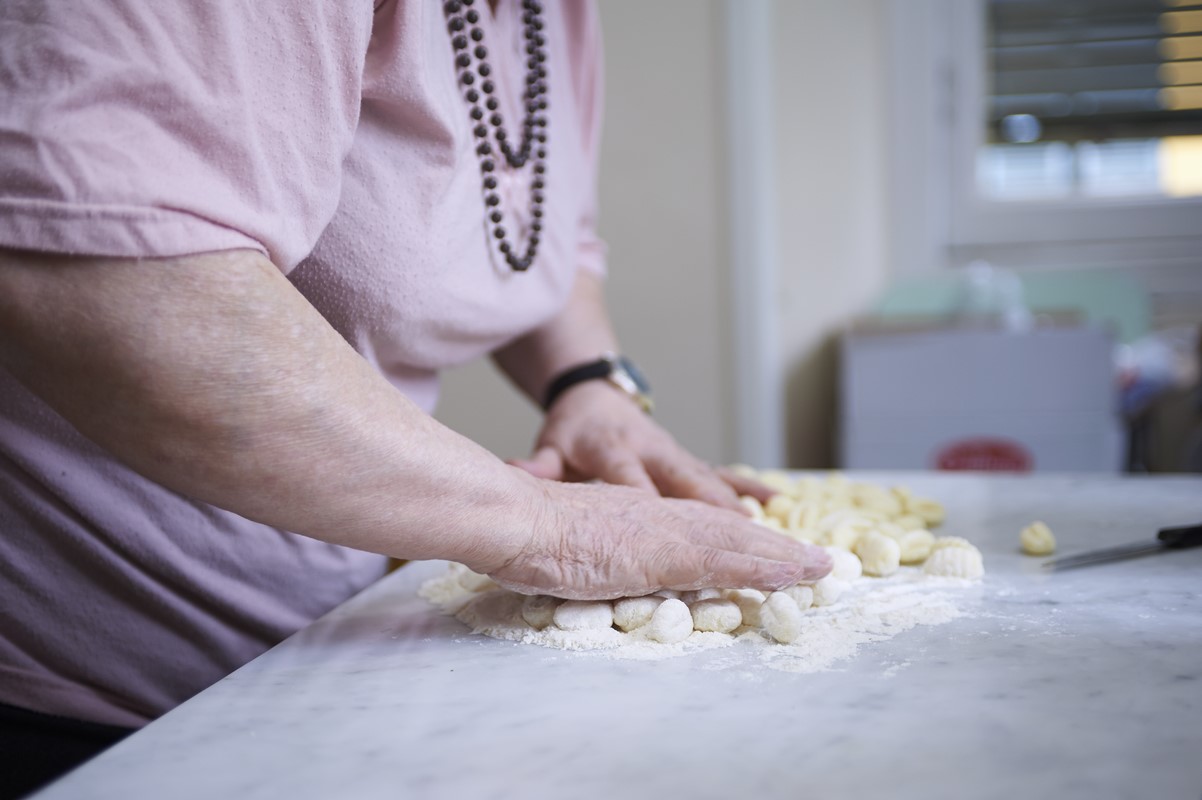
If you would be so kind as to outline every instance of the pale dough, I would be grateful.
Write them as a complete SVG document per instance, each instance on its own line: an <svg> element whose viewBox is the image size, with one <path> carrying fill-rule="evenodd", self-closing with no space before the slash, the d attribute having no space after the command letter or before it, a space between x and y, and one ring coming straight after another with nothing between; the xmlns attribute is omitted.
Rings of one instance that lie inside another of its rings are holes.
<svg viewBox="0 0 1202 800"><path fill-rule="evenodd" d="M778 642L787 644L797 639L801 632L802 622L802 613L797 604L786 592L774 592L768 596L760 610L760 614L762 626L769 635Z"/></svg>
<svg viewBox="0 0 1202 800"><path fill-rule="evenodd" d="M558 598L544 595L526 596L523 601L521 609L521 615L524 621L536 630L542 630L553 623L555 611L563 601Z"/></svg>
<svg viewBox="0 0 1202 800"><path fill-rule="evenodd" d="M566 600L553 611L553 623L562 630L573 631L611 628L614 622L613 607L609 601L580 601Z"/></svg>
<svg viewBox="0 0 1202 800"><path fill-rule="evenodd" d="M1056 544L1054 536L1049 527L1043 521L1035 521L1020 531L1020 543L1022 551L1028 555L1039 556L1051 555L1055 550Z"/></svg>
<svg viewBox="0 0 1202 800"><path fill-rule="evenodd" d="M850 551L835 547L826 547L825 549L832 559L832 568L830 575L843 581L850 581L861 577L863 570L860 558Z"/></svg>
<svg viewBox="0 0 1202 800"><path fill-rule="evenodd" d="M621 599L614 602L614 623L620 629L628 632L641 627L649 623L654 612L664 601L663 597L652 595L652 596L628 598Z"/></svg>
<svg viewBox="0 0 1202 800"><path fill-rule="evenodd" d="M725 599L711 598L697 601L690 606L694 630L701 631L728 633L739 627L743 621L739 606L733 601Z"/></svg>
<svg viewBox="0 0 1202 800"><path fill-rule="evenodd" d="M865 574L883 577L894 574L900 566L901 553L898 541L874 531L866 534L859 539L854 546L854 551L862 563Z"/></svg>
<svg viewBox="0 0 1202 800"><path fill-rule="evenodd" d="M782 591L794 600L801 611L805 611L813 605L814 599L814 594L812 586L802 585L796 585Z"/></svg>
<svg viewBox="0 0 1202 800"><path fill-rule="evenodd" d="M813 595L813 602L815 606L825 606L834 604L847 588L848 583L829 575L817 581L812 587Z"/></svg>
<svg viewBox="0 0 1202 800"><path fill-rule="evenodd" d="M646 628L648 638L663 643L670 644L683 641L693 632L693 621L692 616L687 605L677 599L666 599L654 612Z"/></svg>
<svg viewBox="0 0 1202 800"><path fill-rule="evenodd" d="M929 557L935 542L935 535L924 529L915 529L907 532L897 539L900 550L900 559L902 564L914 564L921 563Z"/></svg>
<svg viewBox="0 0 1202 800"><path fill-rule="evenodd" d="M760 627L760 617L759 610L765 599L765 594L755 589L741 589L737 590L727 590L725 594L726 598L736 603L740 610L744 626Z"/></svg>
<svg viewBox="0 0 1202 800"><path fill-rule="evenodd" d="M970 544L966 546L961 545L946 547L934 551L924 564L923 569L926 574L977 580L982 577L984 572L982 555L977 548Z"/></svg>

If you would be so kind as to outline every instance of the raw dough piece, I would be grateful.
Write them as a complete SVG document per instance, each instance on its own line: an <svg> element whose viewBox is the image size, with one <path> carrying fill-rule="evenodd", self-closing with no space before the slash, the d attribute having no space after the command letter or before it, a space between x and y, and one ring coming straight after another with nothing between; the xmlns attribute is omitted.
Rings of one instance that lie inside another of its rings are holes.
<svg viewBox="0 0 1202 800"><path fill-rule="evenodd" d="M543 595L534 595L525 597L522 604L521 613L523 620L533 628L540 631L552 624L556 610L563 601L559 598Z"/></svg>
<svg viewBox="0 0 1202 800"><path fill-rule="evenodd" d="M937 537L932 547L932 553L941 549L961 547L970 548L975 548L975 546L965 538L956 536L944 536L942 537Z"/></svg>
<svg viewBox="0 0 1202 800"><path fill-rule="evenodd" d="M815 606L825 606L834 604L846 589L849 584L839 579L829 575L814 583L812 587L814 597L813 602Z"/></svg>
<svg viewBox="0 0 1202 800"><path fill-rule="evenodd" d="M765 599L765 595L757 589L741 589L739 590L728 590L724 595L730 600L736 603L740 610L743 624L754 627L760 627L760 615L759 611Z"/></svg>
<svg viewBox="0 0 1202 800"><path fill-rule="evenodd" d="M905 504L907 513L918 516L925 522L927 527L937 527L945 520L946 514L945 508L935 500L924 498L911 497Z"/></svg>
<svg viewBox="0 0 1202 800"><path fill-rule="evenodd" d="M1039 556L1051 555L1055 551L1056 543L1053 534L1049 527L1042 521L1035 521L1020 531L1020 543L1022 551L1028 555Z"/></svg>
<svg viewBox="0 0 1202 800"><path fill-rule="evenodd" d="M693 621L692 616L687 605L677 599L666 599L654 612L646 628L648 638L654 641L670 644L677 643L685 640L693 632Z"/></svg>
<svg viewBox="0 0 1202 800"><path fill-rule="evenodd" d="M801 631L802 614L796 602L786 592L774 592L768 596L760 610L761 622L764 629L772 638L781 643L790 643L797 639Z"/></svg>
<svg viewBox="0 0 1202 800"><path fill-rule="evenodd" d="M832 569L830 575L842 581L850 581L860 577L863 573L862 564L859 557L847 550L833 546L824 548L832 560Z"/></svg>
<svg viewBox="0 0 1202 800"><path fill-rule="evenodd" d="M654 595L644 597L626 598L614 601L614 623L619 629L628 632L645 625L649 623L654 612L664 601L663 597Z"/></svg>
<svg viewBox="0 0 1202 800"><path fill-rule="evenodd" d="M906 532L897 540L900 548L900 560L902 564L914 564L921 563L929 557L935 541L934 535L923 528Z"/></svg>
<svg viewBox="0 0 1202 800"><path fill-rule="evenodd" d="M812 587L807 585L797 585L781 591L794 600L801 611L805 611L813 605L814 595Z"/></svg>
<svg viewBox="0 0 1202 800"><path fill-rule="evenodd" d="M614 621L612 604L607 601L578 601L570 600L564 602L556 608L553 614L554 625L563 630L574 631L593 629L603 629L612 627Z"/></svg>
<svg viewBox="0 0 1202 800"><path fill-rule="evenodd" d="M761 503L755 497L749 496L741 496L739 499L741 504L749 511L753 520L762 520L765 516L765 511Z"/></svg>
<svg viewBox="0 0 1202 800"><path fill-rule="evenodd" d="M790 513L795 505L794 499L786 494L777 494L772 496L764 508L765 515L775 519L783 525L787 525Z"/></svg>
<svg viewBox="0 0 1202 800"><path fill-rule="evenodd" d="M679 599L688 605L703 600L723 597L721 590L711 588L681 592Z"/></svg>
<svg viewBox="0 0 1202 800"><path fill-rule="evenodd" d="M693 623L693 629L700 631L728 633L738 628L742 621L742 616L739 606L733 601L725 599L710 598L697 601L690 606Z"/></svg>
<svg viewBox="0 0 1202 800"><path fill-rule="evenodd" d="M898 542L891 538L874 531L866 534L859 539L854 548L854 552L861 560L863 569L866 574L884 577L893 574L898 570L900 563L900 548Z"/></svg>
<svg viewBox="0 0 1202 800"><path fill-rule="evenodd" d="M458 577L458 582L463 588L473 592L482 592L500 588L489 576L476 573L465 567Z"/></svg>
<svg viewBox="0 0 1202 800"><path fill-rule="evenodd" d="M946 547L934 551L924 564L923 569L926 574L971 579L978 579L983 576L984 571L982 555L978 549L971 545Z"/></svg>

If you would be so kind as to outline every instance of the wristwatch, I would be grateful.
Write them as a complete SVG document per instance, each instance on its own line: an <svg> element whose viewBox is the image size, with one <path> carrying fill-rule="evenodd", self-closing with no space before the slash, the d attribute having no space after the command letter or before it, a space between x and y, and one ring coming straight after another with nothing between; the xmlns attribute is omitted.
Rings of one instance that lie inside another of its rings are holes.
<svg viewBox="0 0 1202 800"><path fill-rule="evenodd" d="M551 383L547 390L543 406L546 411L550 408L559 395L576 384L595 379L604 379L631 397L645 413L651 414L653 407L650 385L632 361L625 357L606 351L598 360L573 367L559 374Z"/></svg>

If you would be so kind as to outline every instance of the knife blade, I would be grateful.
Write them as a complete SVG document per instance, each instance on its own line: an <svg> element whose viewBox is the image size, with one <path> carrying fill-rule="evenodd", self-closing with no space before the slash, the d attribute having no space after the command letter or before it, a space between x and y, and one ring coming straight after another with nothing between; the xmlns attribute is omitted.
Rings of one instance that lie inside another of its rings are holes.
<svg viewBox="0 0 1202 800"><path fill-rule="evenodd" d="M1093 550L1078 554L1055 559L1044 563L1043 568L1057 571L1118 560L1128 559L1173 550L1179 550L1202 546L1202 524L1165 528L1159 531L1155 540Z"/></svg>

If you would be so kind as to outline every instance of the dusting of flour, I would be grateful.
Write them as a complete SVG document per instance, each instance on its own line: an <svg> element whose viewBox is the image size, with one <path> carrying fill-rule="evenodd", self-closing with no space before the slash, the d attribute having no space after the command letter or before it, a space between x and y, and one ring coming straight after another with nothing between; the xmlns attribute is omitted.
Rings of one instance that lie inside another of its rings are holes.
<svg viewBox="0 0 1202 800"><path fill-rule="evenodd" d="M687 639L674 645L650 641L640 629L627 633L614 629L567 631L551 626L539 632L525 623L520 613L523 596L496 587L465 588L459 579L463 568L454 564L446 573L423 584L418 594L468 626L473 632L498 639L565 650L594 651L609 658L651 660L675 657L706 650L733 646L770 668L790 672L805 673L821 671L855 655L862 644L883 641L920 625L941 625L966 614L955 600L976 582L924 575L920 568L905 567L889 578L857 578L835 605L808 609L804 614L801 635L792 644L778 644L759 629L745 626L730 634L694 631Z"/></svg>

